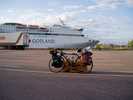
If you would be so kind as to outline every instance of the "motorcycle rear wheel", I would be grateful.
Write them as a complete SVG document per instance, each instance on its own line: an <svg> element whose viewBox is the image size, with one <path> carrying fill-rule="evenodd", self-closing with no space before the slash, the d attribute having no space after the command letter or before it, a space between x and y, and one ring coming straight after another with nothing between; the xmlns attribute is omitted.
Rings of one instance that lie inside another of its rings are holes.
<svg viewBox="0 0 133 100"><path fill-rule="evenodd" d="M49 70L52 72L57 73L62 71L64 67L64 60L65 59L61 58L63 61L62 66L58 67L58 68L54 66L52 66L53 60L54 59L50 59L49 62Z"/></svg>

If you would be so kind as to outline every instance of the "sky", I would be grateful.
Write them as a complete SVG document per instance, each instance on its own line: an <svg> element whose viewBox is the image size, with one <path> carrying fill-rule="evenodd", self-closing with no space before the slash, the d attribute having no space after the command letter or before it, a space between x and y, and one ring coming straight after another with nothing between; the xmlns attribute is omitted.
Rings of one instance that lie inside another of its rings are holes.
<svg viewBox="0 0 133 100"><path fill-rule="evenodd" d="M87 35L91 38L100 40L103 43L105 43L126 44L129 40L133 39L133 0L0 0L0 23L9 22L17 22L27 24L47 25L60 24L61 24L59 19L63 20L66 25L74 27L78 27L84 28L84 32L83 33Z"/></svg>

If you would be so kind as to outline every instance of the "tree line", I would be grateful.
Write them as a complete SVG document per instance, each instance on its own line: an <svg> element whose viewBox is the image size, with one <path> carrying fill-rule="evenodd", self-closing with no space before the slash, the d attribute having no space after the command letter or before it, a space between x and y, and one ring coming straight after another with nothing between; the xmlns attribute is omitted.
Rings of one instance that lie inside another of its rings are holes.
<svg viewBox="0 0 133 100"><path fill-rule="evenodd" d="M128 41L129 42L125 45L121 45L111 44L97 44L95 48L95 50L133 50L133 40L132 40Z"/></svg>

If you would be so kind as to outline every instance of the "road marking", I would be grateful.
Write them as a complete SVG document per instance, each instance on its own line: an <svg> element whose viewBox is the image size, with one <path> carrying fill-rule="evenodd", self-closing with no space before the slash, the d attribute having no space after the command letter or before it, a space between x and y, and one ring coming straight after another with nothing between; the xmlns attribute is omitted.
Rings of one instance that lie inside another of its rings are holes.
<svg viewBox="0 0 133 100"><path fill-rule="evenodd" d="M16 72L20 72L33 73L43 74L47 75L45 74L50 75L54 75L54 77L58 76L59 77L70 77L68 76L73 77L90 77L88 76L93 77L97 77L95 76L103 77L107 76L118 77L133 77L133 75L126 75L128 74L124 75L117 75L113 74L115 75L107 74L97 74L93 73L89 74L85 74L73 73L55 73L43 71L37 71L22 69L18 69L4 68L0 68L0 70L9 71Z"/></svg>
<svg viewBox="0 0 133 100"><path fill-rule="evenodd" d="M4 70L7 71L5 70L10 71L22 72L26 72L37 73L50 73L52 72L40 71L36 71L23 69L18 69L6 68L0 68L0 70ZM15 68L17 67L12 67Z"/></svg>

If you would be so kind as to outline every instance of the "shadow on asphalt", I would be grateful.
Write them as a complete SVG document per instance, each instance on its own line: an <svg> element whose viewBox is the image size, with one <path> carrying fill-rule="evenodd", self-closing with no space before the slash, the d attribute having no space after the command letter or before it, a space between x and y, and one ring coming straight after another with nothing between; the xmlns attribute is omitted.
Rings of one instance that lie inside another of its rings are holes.
<svg viewBox="0 0 133 100"><path fill-rule="evenodd" d="M133 75L133 73L129 72L111 72L107 71L109 72L103 72L101 71L97 72L99 71L94 71L90 74L98 74L111 75Z"/></svg>

